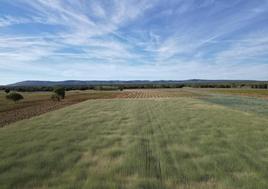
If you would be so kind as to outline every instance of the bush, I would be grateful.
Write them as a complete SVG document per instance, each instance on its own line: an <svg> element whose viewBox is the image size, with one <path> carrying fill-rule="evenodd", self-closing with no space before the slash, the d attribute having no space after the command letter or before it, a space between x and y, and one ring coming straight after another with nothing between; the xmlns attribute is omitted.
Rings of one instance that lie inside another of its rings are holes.
<svg viewBox="0 0 268 189"><path fill-rule="evenodd" d="M6 92L8 94L10 91L10 89L6 88L5 90L5 94Z"/></svg>
<svg viewBox="0 0 268 189"><path fill-rule="evenodd" d="M54 93L57 95L62 99L66 98L65 97L65 88L62 87L58 87L54 89Z"/></svg>
<svg viewBox="0 0 268 189"><path fill-rule="evenodd" d="M56 94L52 94L51 99L54 101L60 101L61 97L60 96Z"/></svg>
<svg viewBox="0 0 268 189"><path fill-rule="evenodd" d="M8 100L14 100L12 101L16 102L20 100L24 99L24 98L21 94L13 92L13 93L8 94L6 97Z"/></svg>

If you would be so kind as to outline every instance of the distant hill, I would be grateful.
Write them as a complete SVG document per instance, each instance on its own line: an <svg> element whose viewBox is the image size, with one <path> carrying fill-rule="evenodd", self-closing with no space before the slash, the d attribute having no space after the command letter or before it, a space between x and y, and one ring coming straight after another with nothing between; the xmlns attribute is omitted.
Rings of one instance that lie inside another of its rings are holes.
<svg viewBox="0 0 268 189"><path fill-rule="evenodd" d="M192 79L190 80L159 80L155 81L145 80L136 80L122 81L120 80L102 81L93 80L89 81L76 80L58 81L36 81L34 80L24 81L8 85L6 86L15 87L22 87L42 86L46 87L61 86L81 86L102 85L110 85L131 84L189 84L198 83L196 84L205 83L226 83L224 82L230 83L234 82L235 83L245 82L249 83L253 82L257 82L258 81L250 80L206 80L196 79Z"/></svg>

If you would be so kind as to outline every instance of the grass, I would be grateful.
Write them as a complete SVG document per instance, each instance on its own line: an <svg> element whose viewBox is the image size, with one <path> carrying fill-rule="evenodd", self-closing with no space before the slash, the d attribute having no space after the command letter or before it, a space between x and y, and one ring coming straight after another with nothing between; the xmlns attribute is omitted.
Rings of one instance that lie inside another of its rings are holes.
<svg viewBox="0 0 268 189"><path fill-rule="evenodd" d="M21 121L0 129L0 181L2 189L15 188L39 189L53 188L57 189L64 188L147 188L160 189L223 188L258 188L268 189L268 119L264 115L241 109L226 105L226 98L224 106L219 103L202 99L181 97L166 99L127 99L91 100L26 120ZM263 108L267 108L267 104L263 104Z"/></svg>
<svg viewBox="0 0 268 189"><path fill-rule="evenodd" d="M266 98L267 100L268 96L268 90L266 89L208 89L210 90L204 89L212 93L220 94L233 95L245 96L256 97Z"/></svg>
<svg viewBox="0 0 268 189"><path fill-rule="evenodd" d="M218 104L224 106L234 109L239 110L245 112L252 113L268 117L268 100L258 98L250 97L246 97L232 96L214 95L203 99L214 104Z"/></svg>

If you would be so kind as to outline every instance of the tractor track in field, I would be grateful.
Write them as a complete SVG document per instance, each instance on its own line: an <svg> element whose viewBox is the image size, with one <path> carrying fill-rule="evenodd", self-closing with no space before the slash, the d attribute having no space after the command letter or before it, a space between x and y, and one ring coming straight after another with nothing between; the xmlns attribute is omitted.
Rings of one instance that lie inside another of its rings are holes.
<svg viewBox="0 0 268 189"><path fill-rule="evenodd" d="M159 156L159 160L160 159L163 161L165 161L160 157L164 158L167 157L169 162L164 162L167 163L171 163L173 166L175 172L178 173L178 171L179 165L178 165L173 153L170 150L168 146L168 136L163 128L158 116L156 115L154 111L151 110L155 109L159 110L160 109L155 107L159 105L157 105L153 107L151 106L149 107L148 105L147 109L149 114L150 120L152 120L156 125L157 129L161 134L162 137L163 135L162 142L158 144L158 146L162 146L164 145L163 151L158 152ZM168 177L167 175L163 176L161 177ZM163 112L159 111L161 115L163 114L161 113ZM170 123L168 122L167 122L168 124ZM163 157L164 156L166 157Z"/></svg>
<svg viewBox="0 0 268 189"><path fill-rule="evenodd" d="M149 124L149 127L142 127L138 135L140 136L139 141L137 148L134 152L137 157L141 158L141 161L139 166L138 164L139 170L140 170L142 175L151 179L155 179L158 180L160 185L162 186L162 180L163 180L161 164L159 157L159 151L155 136L154 126L149 114L151 112L145 111L143 115L144 116L145 116ZM146 102L145 104L140 105L146 109L148 108ZM158 186L160 187L158 188L164 188L162 187Z"/></svg>

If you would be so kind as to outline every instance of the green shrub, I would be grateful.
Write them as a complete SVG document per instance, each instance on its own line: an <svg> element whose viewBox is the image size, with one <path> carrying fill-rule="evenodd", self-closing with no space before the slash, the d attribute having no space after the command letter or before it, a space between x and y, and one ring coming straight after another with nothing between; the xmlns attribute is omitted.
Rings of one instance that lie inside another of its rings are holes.
<svg viewBox="0 0 268 189"><path fill-rule="evenodd" d="M6 92L8 94L10 91L10 89L6 88L5 90L5 94Z"/></svg>
<svg viewBox="0 0 268 189"><path fill-rule="evenodd" d="M62 99L66 98L65 97L65 88L61 87L57 87L55 88L54 89L54 93L60 97Z"/></svg>
<svg viewBox="0 0 268 189"><path fill-rule="evenodd" d="M24 98L21 94L14 92L13 92L9 94L5 97L9 100L14 100L12 101L16 102L20 100L24 99Z"/></svg>

